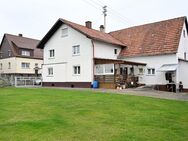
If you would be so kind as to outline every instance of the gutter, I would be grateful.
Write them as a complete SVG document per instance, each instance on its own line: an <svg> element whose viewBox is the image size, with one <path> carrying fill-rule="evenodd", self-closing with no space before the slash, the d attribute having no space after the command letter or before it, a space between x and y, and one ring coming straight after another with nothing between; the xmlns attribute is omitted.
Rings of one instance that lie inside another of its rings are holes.
<svg viewBox="0 0 188 141"><path fill-rule="evenodd" d="M94 61L94 57L95 53L94 55L95 47L94 46L94 42L91 38L92 47L93 51L92 49L92 54L93 66L93 77L92 75L93 79L94 82L94 66L95 68L94 64L95 66Z"/></svg>

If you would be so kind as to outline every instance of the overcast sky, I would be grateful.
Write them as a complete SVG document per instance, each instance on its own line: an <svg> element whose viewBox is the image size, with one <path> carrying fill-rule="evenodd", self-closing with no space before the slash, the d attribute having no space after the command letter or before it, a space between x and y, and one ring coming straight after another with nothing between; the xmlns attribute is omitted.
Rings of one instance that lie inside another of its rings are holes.
<svg viewBox="0 0 188 141"><path fill-rule="evenodd" d="M58 18L62 18L81 24L85 24L85 21L90 20L93 24L93 28L97 29L103 23L102 6L107 4L107 32L142 24L183 16L188 16L188 0L0 0L0 37L1 39L4 33L16 34L21 33L25 36L38 39L41 39L47 32L57 20Z"/></svg>

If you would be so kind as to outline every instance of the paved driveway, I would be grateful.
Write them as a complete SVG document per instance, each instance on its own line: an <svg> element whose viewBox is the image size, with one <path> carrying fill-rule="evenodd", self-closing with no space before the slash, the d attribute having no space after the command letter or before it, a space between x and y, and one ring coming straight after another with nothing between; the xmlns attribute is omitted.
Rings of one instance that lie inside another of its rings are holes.
<svg viewBox="0 0 188 141"><path fill-rule="evenodd" d="M58 87L59 89L63 89L80 90L89 91L98 92L111 93L120 94L131 95L142 96L158 98L164 99L179 100L184 101L188 101L188 93L178 93L168 92L153 90L145 88L133 88L120 90L114 89L100 89L102 88L97 89L81 88L66 88ZM55 88L53 87L47 87L50 88Z"/></svg>
<svg viewBox="0 0 188 141"><path fill-rule="evenodd" d="M154 90L146 89L142 88L144 89L136 88L133 88L129 89L118 90L114 89L95 89L91 91L97 91L111 93L124 94L131 95L144 96L157 98L166 99L179 100L184 101L188 101L188 93L179 93L167 92Z"/></svg>

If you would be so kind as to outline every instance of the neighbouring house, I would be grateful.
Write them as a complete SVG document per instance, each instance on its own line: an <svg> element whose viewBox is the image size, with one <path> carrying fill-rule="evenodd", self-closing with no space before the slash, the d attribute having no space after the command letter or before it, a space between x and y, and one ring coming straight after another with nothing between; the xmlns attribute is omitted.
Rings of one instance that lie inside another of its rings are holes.
<svg viewBox="0 0 188 141"><path fill-rule="evenodd" d="M100 30L92 29L92 23L88 21L85 26L81 25L62 19L58 20L38 44L37 48L43 49L44 61L42 76L43 78L43 86L81 87L91 87L92 82L95 80L99 81L100 87L107 88L115 88L120 86L129 87L143 85L152 85L161 90L168 89L175 85L177 89L180 81L183 83L184 88L188 90L188 76L185 71L188 70L188 63L187 58L188 48L187 25L187 21L186 17L177 18L148 24L124 29L108 33L104 33L104 26L100 26Z"/></svg>
<svg viewBox="0 0 188 141"><path fill-rule="evenodd" d="M22 34L17 35L19 36L8 34L4 34L0 47L0 73L1 77L7 78L14 86L15 78L16 77L33 77L40 76L41 74L41 69L43 62L43 53L41 49L36 48L36 47L39 42L39 40L29 38L25 37L24 38Z"/></svg>

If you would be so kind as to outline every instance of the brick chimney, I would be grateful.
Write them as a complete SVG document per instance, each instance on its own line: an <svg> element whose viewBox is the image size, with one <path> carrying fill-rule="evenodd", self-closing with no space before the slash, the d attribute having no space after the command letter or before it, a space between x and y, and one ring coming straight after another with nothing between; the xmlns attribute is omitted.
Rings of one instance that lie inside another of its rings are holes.
<svg viewBox="0 0 188 141"><path fill-rule="evenodd" d="M85 24L86 27L92 29L92 22L90 21L86 21Z"/></svg>
<svg viewBox="0 0 188 141"><path fill-rule="evenodd" d="M23 35L19 33L18 35L19 37L23 37Z"/></svg>
<svg viewBox="0 0 188 141"><path fill-rule="evenodd" d="M100 25L99 29L100 27L100 31L104 33L105 32L105 28L104 25Z"/></svg>

